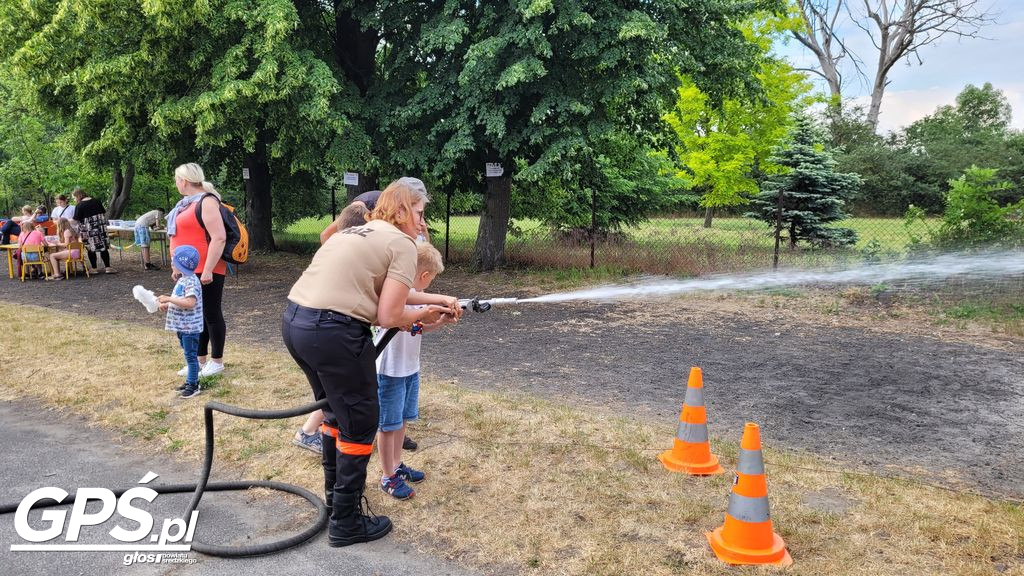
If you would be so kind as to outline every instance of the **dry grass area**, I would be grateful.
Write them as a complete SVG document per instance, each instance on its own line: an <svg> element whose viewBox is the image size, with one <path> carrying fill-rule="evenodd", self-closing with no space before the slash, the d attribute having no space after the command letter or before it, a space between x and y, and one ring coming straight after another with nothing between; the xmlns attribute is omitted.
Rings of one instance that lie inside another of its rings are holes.
<svg viewBox="0 0 1024 576"><path fill-rule="evenodd" d="M396 503L372 488L367 492L376 510L390 515L397 523L394 536L430 553L494 574L749 574L769 572L758 568L731 569L715 560L702 533L722 524L731 477L693 478L666 472L654 457L671 444L676 422L646 424L599 407L582 408L539 398L467 391L450 383L430 380L428 372L421 394L422 423L413 429L422 449L407 456L408 463L429 473L412 501ZM195 400L178 400L173 393L181 360L172 334L28 307L0 303L0 321L6 328L6 378L0 400L32 400L81 413L98 425L120 431L129 445L153 450L154 461L169 455L198 465L202 448L202 405L210 399L256 408L279 408L308 402L308 385L284 351L229 345L229 371ZM950 492L912 482L830 470L841 465L769 446L766 454L773 519L795 561L790 573L811 575L1024 574L1024 512L1020 505ZM300 420L255 423L218 415L216 478L275 478L318 490L321 480L318 458L289 444ZM734 466L740 431L714 429L712 417L713 448L728 469Z"/></svg>

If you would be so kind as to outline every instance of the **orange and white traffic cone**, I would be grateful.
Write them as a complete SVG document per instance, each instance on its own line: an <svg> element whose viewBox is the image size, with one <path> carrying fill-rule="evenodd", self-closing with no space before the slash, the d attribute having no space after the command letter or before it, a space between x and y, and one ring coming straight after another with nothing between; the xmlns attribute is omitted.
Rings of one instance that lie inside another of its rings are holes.
<svg viewBox="0 0 1024 576"><path fill-rule="evenodd" d="M737 469L725 519L724 525L706 534L712 549L718 558L724 562L734 564L790 566L793 562L781 537L774 533L769 513L769 506L759 427L752 423L747 423L744 430Z"/></svg>
<svg viewBox="0 0 1024 576"><path fill-rule="evenodd" d="M668 470L695 475L707 475L720 474L724 472L715 455L711 454L708 436L706 410L703 397L702 369L693 366L689 372L688 385L681 413L673 448L660 454L658 458Z"/></svg>

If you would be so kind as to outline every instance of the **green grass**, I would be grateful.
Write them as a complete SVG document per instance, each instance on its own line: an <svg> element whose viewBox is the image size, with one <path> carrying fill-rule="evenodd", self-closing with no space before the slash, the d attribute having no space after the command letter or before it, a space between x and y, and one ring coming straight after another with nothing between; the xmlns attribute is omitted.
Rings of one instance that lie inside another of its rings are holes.
<svg viewBox="0 0 1024 576"><path fill-rule="evenodd" d="M636 227L624 230L630 240L688 244L707 241L727 246L735 246L752 243L768 247L773 245L772 229L762 222L746 218L716 218L710 230L703 228L703 218L654 218ZM874 239L885 252L904 252L911 238L902 220L897 218L850 218L837 225L857 231L859 239L854 249L864 249ZM276 235L277 239L319 241L319 233L331 222L327 216L318 218L309 217L298 220ZM551 236L551 231L538 220L528 219L512 220L512 230L508 238L509 243L537 241ZM453 216L450 220L449 240L451 244L474 244L480 222L478 216ZM444 240L444 221L435 221L430 224L436 243ZM928 223L915 220L909 231L919 236L926 235Z"/></svg>
<svg viewBox="0 0 1024 576"><path fill-rule="evenodd" d="M687 275L770 267L774 248L773 229L762 222L742 217L716 218L711 228L703 228L703 218L655 218L598 243L595 256L596 265L612 273L663 273ZM802 245L794 252L783 246L781 264L787 266L810 266L877 258L894 258L906 253L912 234L925 236L929 223L917 221L908 232L901 218L851 218L836 225L854 229L859 236L856 246L838 250L811 250ZM564 238L536 219L517 219L512 221L506 243L506 254L511 264L536 268L588 268L590 264L590 248L586 238ZM449 261L455 263L468 262L473 250L479 224L478 216L453 216L450 221L448 240ZM312 250L319 245L319 234L330 221L327 217L301 219L274 235L279 245L286 249ZM433 243L443 250L445 242L444 220L431 221Z"/></svg>

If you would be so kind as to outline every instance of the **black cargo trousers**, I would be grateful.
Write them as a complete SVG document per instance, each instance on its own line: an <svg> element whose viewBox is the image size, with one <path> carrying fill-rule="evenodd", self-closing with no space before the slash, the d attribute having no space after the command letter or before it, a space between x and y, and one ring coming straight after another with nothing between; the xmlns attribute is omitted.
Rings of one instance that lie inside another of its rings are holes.
<svg viewBox="0 0 1024 576"><path fill-rule="evenodd" d="M338 312L308 308L289 302L282 320L282 336L289 353L306 375L316 400L328 399L329 407L325 411L325 429L337 429L334 459L327 456L332 447L327 444L323 445L325 481L329 487L333 476L334 493L354 493L362 490L366 480L366 472L378 426L379 410L374 347L369 324ZM331 471L331 460L336 460Z"/></svg>

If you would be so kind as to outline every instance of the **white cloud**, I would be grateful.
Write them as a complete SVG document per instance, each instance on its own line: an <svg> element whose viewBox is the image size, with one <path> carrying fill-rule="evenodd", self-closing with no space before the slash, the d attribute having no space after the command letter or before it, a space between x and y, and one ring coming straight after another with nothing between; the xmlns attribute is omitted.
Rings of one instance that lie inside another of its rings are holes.
<svg viewBox="0 0 1024 576"><path fill-rule="evenodd" d="M939 106L954 104L957 96L964 86L935 86L930 88L902 90L888 90L883 97L879 122L879 133L897 130L923 117L934 113ZM1024 129L1024 82L995 84L996 88L1002 90L1012 107L1014 112L1012 126L1018 129ZM867 107L870 101L869 96L862 96L854 99L854 103Z"/></svg>

